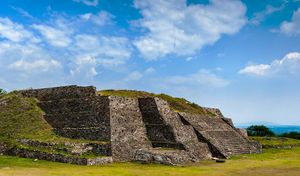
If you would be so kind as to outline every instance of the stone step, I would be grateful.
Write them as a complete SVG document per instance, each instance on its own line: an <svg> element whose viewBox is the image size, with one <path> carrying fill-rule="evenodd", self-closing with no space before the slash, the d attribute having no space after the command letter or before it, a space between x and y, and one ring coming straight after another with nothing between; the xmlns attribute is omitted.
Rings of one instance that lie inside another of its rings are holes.
<svg viewBox="0 0 300 176"><path fill-rule="evenodd" d="M161 148L169 148L183 150L185 149L183 145L183 144L178 143L174 142L172 144L172 142L156 141L151 141L152 147L156 148L160 147Z"/></svg>
<svg viewBox="0 0 300 176"><path fill-rule="evenodd" d="M58 100L56 99L78 98L95 96L97 94L96 92L96 88L91 86L87 87L71 86L65 86L63 87L59 87L40 89L32 89L19 91L23 96L30 97L34 97L41 101Z"/></svg>
<svg viewBox="0 0 300 176"><path fill-rule="evenodd" d="M171 130L170 126L162 124L148 124L144 125L146 126L147 135L150 141L159 141L170 142L174 142L176 141L174 135L171 131L172 129Z"/></svg>
<svg viewBox="0 0 300 176"><path fill-rule="evenodd" d="M66 142L62 143L48 142L42 142L34 140L26 139L19 139L18 141L21 145L21 146L33 149L40 150L48 150L56 152L65 153L69 155L74 155L79 156L83 155L87 153L91 153L97 155L106 156L110 156L112 155L110 142L101 141L84 143L82 142Z"/></svg>
<svg viewBox="0 0 300 176"><path fill-rule="evenodd" d="M109 123L109 119L96 112L90 111L85 111L81 112L64 113L58 114L48 114L44 115L45 120L53 127L56 128L72 128L91 127L95 127L107 124Z"/></svg>
<svg viewBox="0 0 300 176"><path fill-rule="evenodd" d="M249 142L244 138L239 135L236 131L232 130L228 130L224 131L210 131L202 132L205 137L206 138L211 140L209 140L213 146L217 147L218 150L225 156L250 153L251 150Z"/></svg>
<svg viewBox="0 0 300 176"><path fill-rule="evenodd" d="M154 110L149 112L143 111L141 111L143 118L144 123L147 124L165 124L164 120L163 119L157 110Z"/></svg>
<svg viewBox="0 0 300 176"><path fill-rule="evenodd" d="M66 163L82 165L99 165L103 164L112 163L113 161L112 157L98 157L90 158L86 157L70 156L59 153L51 153L43 151L27 149L17 148L13 148L6 153L9 155L16 156L41 160L45 160L49 161Z"/></svg>
<svg viewBox="0 0 300 176"><path fill-rule="evenodd" d="M161 164L174 165L191 162L195 162L194 161L191 157L189 157L185 150L172 150L152 149L141 149L136 151L135 160L136 161L144 163L157 163Z"/></svg>
<svg viewBox="0 0 300 176"><path fill-rule="evenodd" d="M40 100L39 105L44 112L48 114L57 114L62 113L77 112L86 111L99 112L104 111L108 112L109 110L109 101L107 98L103 97L94 97L73 98L67 99L60 99L48 101L41 101Z"/></svg>
<svg viewBox="0 0 300 176"><path fill-rule="evenodd" d="M104 125L100 127L96 127L78 128L55 128L54 131L56 134L64 137L76 139L99 140L97 141L106 141L110 140L110 127Z"/></svg>

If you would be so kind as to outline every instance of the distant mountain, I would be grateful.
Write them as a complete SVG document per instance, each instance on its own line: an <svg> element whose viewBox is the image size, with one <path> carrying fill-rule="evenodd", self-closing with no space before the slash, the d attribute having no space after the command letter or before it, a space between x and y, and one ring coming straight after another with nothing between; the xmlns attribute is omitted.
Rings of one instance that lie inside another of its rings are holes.
<svg viewBox="0 0 300 176"><path fill-rule="evenodd" d="M294 131L299 132L300 132L300 125L281 125L274 123L269 122L265 122L261 121L263 122L256 122L242 123L235 125L239 128L246 128L252 125L264 125L271 129L275 134L280 134Z"/></svg>
<svg viewBox="0 0 300 176"><path fill-rule="evenodd" d="M286 125L288 126L267 126L276 134L280 134L294 131L296 132L300 132L300 126L290 126Z"/></svg>
<svg viewBox="0 0 300 176"><path fill-rule="evenodd" d="M252 125L258 125L273 126L281 126L280 124L272 123L273 122L259 121L256 121L252 122L240 123L236 124L237 127L242 128L246 128Z"/></svg>

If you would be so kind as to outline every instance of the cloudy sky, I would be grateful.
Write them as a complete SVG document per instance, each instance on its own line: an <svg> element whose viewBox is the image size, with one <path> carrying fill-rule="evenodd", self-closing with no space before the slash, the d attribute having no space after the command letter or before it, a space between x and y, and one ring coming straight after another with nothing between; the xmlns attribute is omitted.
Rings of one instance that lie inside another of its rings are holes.
<svg viewBox="0 0 300 176"><path fill-rule="evenodd" d="M219 107L225 115L232 118L237 123L263 121L281 124L295 124L300 125L300 0L180 0L42 0L1 0L0 5L0 87L8 91L17 89L34 88L75 84L80 85L93 85L100 89L128 89L143 90L158 93L164 93L186 98L203 106L214 107Z"/></svg>

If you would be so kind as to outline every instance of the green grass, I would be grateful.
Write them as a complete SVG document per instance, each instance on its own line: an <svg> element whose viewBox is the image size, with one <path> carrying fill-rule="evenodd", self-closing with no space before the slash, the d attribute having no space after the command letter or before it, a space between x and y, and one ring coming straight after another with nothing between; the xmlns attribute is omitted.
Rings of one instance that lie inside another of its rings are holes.
<svg viewBox="0 0 300 176"><path fill-rule="evenodd" d="M154 164L124 163L118 163L100 166L81 166L43 161L39 161L35 162L31 159L6 156L0 156L0 176L49 176L106 176L110 175L131 176L140 176L138 175L149 176L155 175L160 176L193 176L197 175L212 176L229 176L227 175L237 176L241 175L246 176L251 176L255 175L264 176L280 176L284 175L293 176L300 175L300 147L296 147L291 149L266 149L263 154L242 155L231 158L224 163L216 163L213 161L202 161L202 162L186 166L169 166Z"/></svg>
<svg viewBox="0 0 300 176"><path fill-rule="evenodd" d="M143 91L129 90L102 90L98 92L100 93L99 94L103 96L115 96L130 97L134 98L149 97L157 97L162 99L168 102L172 110L180 112L187 112L201 114L207 114L211 116L215 116L216 115L212 113L203 108L202 107L183 98L178 98L174 97L164 94L156 94Z"/></svg>
<svg viewBox="0 0 300 176"><path fill-rule="evenodd" d="M50 138L54 135L51 127L43 118L43 112L37 105L37 100L30 98L25 98L18 94L14 93L10 93L0 97L0 122L1 120L0 127L0 137L1 141L6 141L11 142L19 138L37 138L41 139L46 138Z"/></svg>
<svg viewBox="0 0 300 176"><path fill-rule="evenodd" d="M300 146L300 140L288 138L282 137L250 137L250 139L260 142L263 146L265 148L283 147L285 146L289 147L290 146Z"/></svg>

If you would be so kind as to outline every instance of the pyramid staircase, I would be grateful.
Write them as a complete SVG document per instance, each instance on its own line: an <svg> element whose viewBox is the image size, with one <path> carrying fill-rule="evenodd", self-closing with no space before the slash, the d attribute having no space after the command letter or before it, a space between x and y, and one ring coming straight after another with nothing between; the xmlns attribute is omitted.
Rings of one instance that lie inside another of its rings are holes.
<svg viewBox="0 0 300 176"><path fill-rule="evenodd" d="M207 116L185 113L179 113L182 119L191 125L194 129L198 137L199 141L204 141L209 144L210 148L212 152L213 156L220 157L224 157L226 158L232 155L244 154L257 153L258 149L253 145L253 143L241 135L237 130L227 123L221 118L205 117Z"/></svg>
<svg viewBox="0 0 300 176"><path fill-rule="evenodd" d="M139 105L142 115L143 121L145 125L147 133L148 139L149 139L151 143L153 148L158 148L156 147L163 148L176 149L183 150L184 146L180 143L176 142L176 140L173 132L171 126L165 123L165 122L158 110L157 104L153 98L139 98Z"/></svg>
<svg viewBox="0 0 300 176"><path fill-rule="evenodd" d="M42 142L25 139L21 139L17 148L11 149L10 154L20 156L55 161L71 163L77 164L92 165L108 163L112 162L110 139L109 112L109 104L107 97L101 97L96 95L96 91L93 87L83 88L75 86L70 86L66 87L61 87L43 90L44 89L34 90L27 90L23 92L24 96L37 98L39 100L39 104L38 104L45 113L44 118L53 128L54 132L58 135L67 138L71 138L70 142L62 142L58 143L52 142Z"/></svg>

